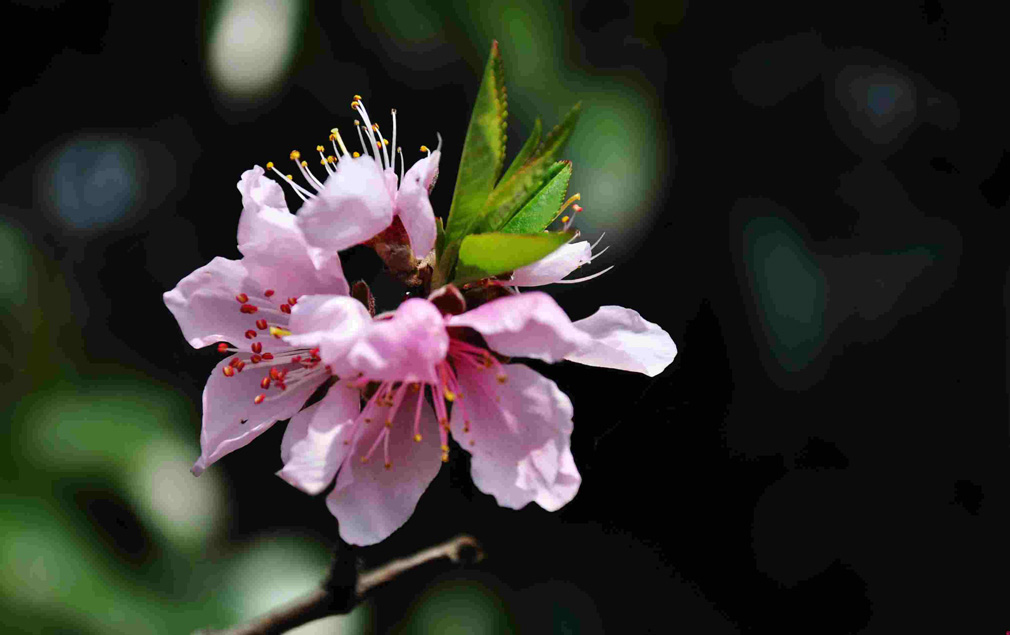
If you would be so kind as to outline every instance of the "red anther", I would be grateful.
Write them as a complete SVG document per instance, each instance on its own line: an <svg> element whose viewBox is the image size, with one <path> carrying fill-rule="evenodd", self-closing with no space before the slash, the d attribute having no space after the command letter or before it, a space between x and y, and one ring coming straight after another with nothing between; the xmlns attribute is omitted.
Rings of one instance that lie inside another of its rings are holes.
<svg viewBox="0 0 1010 635"><path fill-rule="evenodd" d="M274 379L279 381L281 378L279 373L276 367L271 367L269 373L270 377Z"/></svg>
<svg viewBox="0 0 1010 635"><path fill-rule="evenodd" d="M264 293L265 296L269 298L270 297L274 295L275 291L272 289L267 289Z"/></svg>
<svg viewBox="0 0 1010 635"><path fill-rule="evenodd" d="M235 367L235 368L237 372L241 372L244 368L245 367L245 363L241 361L239 361L239 362Z"/></svg>
<svg viewBox="0 0 1010 635"><path fill-rule="evenodd" d="M309 352L312 357L318 357L320 350L319 348L311 348Z"/></svg>
<svg viewBox="0 0 1010 635"><path fill-rule="evenodd" d="M286 390L286 384L281 381L279 381L277 385L280 390L282 391Z"/></svg>
<svg viewBox="0 0 1010 635"><path fill-rule="evenodd" d="M261 381L260 385L264 389L269 389L269 388L271 384L271 379L268 377L264 377Z"/></svg>
<svg viewBox="0 0 1010 635"><path fill-rule="evenodd" d="M266 320L264 319L258 319L256 322L257 329L264 330L268 328L268 324Z"/></svg>
<svg viewBox="0 0 1010 635"><path fill-rule="evenodd" d="M222 342L218 344L217 348L218 352L223 353L229 352L228 351L228 344L224 342Z"/></svg>
<svg viewBox="0 0 1010 635"><path fill-rule="evenodd" d="M256 337L258 333L254 330L249 329L245 333L245 337L248 339L252 339Z"/></svg>
<svg viewBox="0 0 1010 635"><path fill-rule="evenodd" d="M267 352L262 354L262 358L265 360L272 360L274 357L272 353Z"/></svg>
<svg viewBox="0 0 1010 635"><path fill-rule="evenodd" d="M287 373L286 369L278 372L277 381L282 382L286 377Z"/></svg>
<svg viewBox="0 0 1010 635"><path fill-rule="evenodd" d="M292 297L288 298L288 304L292 306L296 305L297 303L297 298L295 297Z"/></svg>
<svg viewBox="0 0 1010 635"><path fill-rule="evenodd" d="M236 357L229 361L229 366L234 367L236 367L243 362L237 357Z"/></svg>
<svg viewBox="0 0 1010 635"><path fill-rule="evenodd" d="M289 305L287 304L283 304L280 306L280 310L284 313L289 314L291 313L291 309Z"/></svg>
<svg viewBox="0 0 1010 635"><path fill-rule="evenodd" d="M258 307L250 304L243 304L240 308L241 313L251 314L257 312Z"/></svg>
<svg viewBox="0 0 1010 635"><path fill-rule="evenodd" d="M222 370L223 374L227 377L231 377L234 375L235 371L233 367L231 366L225 366Z"/></svg>
<svg viewBox="0 0 1010 635"><path fill-rule="evenodd" d="M250 361L255 364L261 363L259 362L263 360L262 359L261 356L255 354L251 356Z"/></svg>
<svg viewBox="0 0 1010 635"><path fill-rule="evenodd" d="M257 341L258 342L254 342L251 346L251 350L255 353L261 353L262 351L262 343Z"/></svg>
<svg viewBox="0 0 1010 635"><path fill-rule="evenodd" d="M260 404L264 401L266 397L264 394L260 394L255 397L253 401L254 401L254 404Z"/></svg>
<svg viewBox="0 0 1010 635"><path fill-rule="evenodd" d="M237 301L241 304L248 302L248 298L247 294L243 293L241 293L235 296Z"/></svg>
<svg viewBox="0 0 1010 635"><path fill-rule="evenodd" d="M302 361L302 357L299 355L297 355L293 357L291 361L295 363L301 362Z"/></svg>
<svg viewBox="0 0 1010 635"><path fill-rule="evenodd" d="M580 205L576 204L573 204L572 208L575 213L579 213L583 211L583 209Z"/></svg>

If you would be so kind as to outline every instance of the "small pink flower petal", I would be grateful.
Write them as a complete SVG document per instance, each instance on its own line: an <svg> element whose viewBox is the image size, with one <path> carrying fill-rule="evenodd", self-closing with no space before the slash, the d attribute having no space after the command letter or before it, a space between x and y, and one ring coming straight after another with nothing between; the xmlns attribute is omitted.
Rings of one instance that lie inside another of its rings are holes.
<svg viewBox="0 0 1010 635"><path fill-rule="evenodd" d="M175 288L163 294L164 302L177 320L185 338L195 349L224 341L240 344L244 339L244 334L251 326L255 329L255 318L241 312L241 304L235 298L240 293L257 292L248 278L248 271L242 262L217 257L179 282Z"/></svg>
<svg viewBox="0 0 1010 635"><path fill-rule="evenodd" d="M243 210L239 220L237 238L240 251L243 246L265 243L279 236L300 236L301 232L297 229L294 216L288 210L281 186L272 179L266 176L262 167L255 166L243 173L237 186L242 196Z"/></svg>
<svg viewBox="0 0 1010 635"><path fill-rule="evenodd" d="M467 368L458 373L464 407L454 406L451 427L454 438L472 454L471 475L479 490L494 496L499 505L518 509L533 501L550 511L557 510L576 495L581 479L570 452L573 410L571 402L555 383L524 365L504 365L506 383L500 384L493 371Z"/></svg>
<svg viewBox="0 0 1010 635"><path fill-rule="evenodd" d="M602 306L593 316L577 321L573 324L592 338L591 345L566 357L571 361L593 366L643 373L651 377L659 374L673 361L677 353L677 348L670 335L657 324L647 321L637 311L617 306Z"/></svg>
<svg viewBox="0 0 1010 635"><path fill-rule="evenodd" d="M405 523L413 512L421 495L439 471L441 460L437 422L429 407L423 406L421 413L422 440L416 443L413 438L413 425L414 413L413 400L408 398L398 411L389 429L383 424L388 408L380 408L369 425L362 423L357 437L352 444L351 454L339 472L334 489L327 498L328 507L339 523L339 534L350 544L367 545L380 542ZM379 435L389 432L389 455L391 467L385 468L385 456L382 441L367 463L362 463L361 457L367 454Z"/></svg>
<svg viewBox="0 0 1010 635"><path fill-rule="evenodd" d="M224 375L223 368L228 365L232 358L228 358L219 363L209 377L203 393L203 422L201 434L201 455L191 471L197 476L210 465L227 454L246 445L273 425L276 421L290 417L297 412L316 388L326 379L327 375L321 372L302 383L291 385L284 391L274 388L267 391L262 388L261 381L268 376L269 368L248 363L243 370L229 377ZM266 398L258 405L253 401L259 394L266 394ZM281 366L281 370L290 370L298 366L290 364Z"/></svg>
<svg viewBox="0 0 1010 635"><path fill-rule="evenodd" d="M395 203L395 210L406 230L414 253L417 258L423 258L434 248L436 237L435 217L429 198L429 189L438 171L440 152L437 150L426 157L416 162L405 174L398 191Z"/></svg>
<svg viewBox="0 0 1010 635"><path fill-rule="evenodd" d="M318 348L324 363L329 365L336 375L357 374L347 361L347 356L353 346L372 325L372 319L368 311L361 302L349 296L318 295L302 297L292 310L289 330L293 333L283 338L291 347Z"/></svg>
<svg viewBox="0 0 1010 635"><path fill-rule="evenodd" d="M435 364L445 359L449 344L449 337L441 314L435 305L425 299L411 298L401 304L390 319L375 321L352 346L347 357L349 365L371 379L378 380L437 383L438 379L434 369Z"/></svg>
<svg viewBox="0 0 1010 635"><path fill-rule="evenodd" d="M350 441L350 433L354 421L360 412L360 390L345 381L340 381L332 385L322 400L304 409L290 419L281 444L281 455L285 465L277 475L292 485L310 494L317 494L327 487L333 480L349 448L344 441Z"/></svg>
<svg viewBox="0 0 1010 635"><path fill-rule="evenodd" d="M561 280L581 266L590 262L592 258L592 250L588 240L564 245L540 260L515 270L509 283L514 286L533 287L556 283Z"/></svg>
<svg viewBox="0 0 1010 635"><path fill-rule="evenodd" d="M310 245L333 252L345 249L370 239L391 224L393 217L393 203L382 171L371 158L361 157L356 159L348 158L341 159L336 168L336 172L328 177L321 192L304 203L297 215L298 224Z"/></svg>
<svg viewBox="0 0 1010 635"><path fill-rule="evenodd" d="M466 326L474 329L482 335L492 349L504 355L535 358L550 362L558 361L588 345L590 341L587 335L573 326L569 318L551 297L541 292L533 292L496 299L468 312L447 319L448 326Z"/></svg>

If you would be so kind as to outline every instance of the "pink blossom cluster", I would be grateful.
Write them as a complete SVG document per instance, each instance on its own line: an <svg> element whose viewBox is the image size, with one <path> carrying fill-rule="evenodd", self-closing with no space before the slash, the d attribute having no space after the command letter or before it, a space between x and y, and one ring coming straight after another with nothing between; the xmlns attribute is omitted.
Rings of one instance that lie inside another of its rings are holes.
<svg viewBox="0 0 1010 635"><path fill-rule="evenodd" d="M605 305L588 318L572 321L550 296L540 291L518 293L517 287L556 283L592 258L589 242L570 244L514 273L509 281L489 280L499 292L479 300L450 285L402 302L394 311L377 315L351 293L337 252L372 240L395 224L405 232L412 252L421 260L435 247L437 225L428 194L437 173L440 151L432 152L405 172L396 176L396 156L377 151L353 157L340 142L337 159L323 157L325 180L302 170L312 189L288 183L305 202L295 215L288 211L282 187L258 166L245 172L237 185L243 199L237 238L241 259L216 258L180 281L163 299L193 347L215 346L227 355L210 374L203 395L202 453L192 469L198 475L222 457L254 440L278 421L290 419L281 444L281 478L307 493L318 494L334 484L326 499L344 541L364 545L383 540L407 520L450 452L450 438L471 455L473 483L503 506L519 509L532 501L552 512L574 498L582 481L569 445L573 427L573 404L554 382L513 358L566 361L657 376L678 352L669 334L631 309Z"/></svg>

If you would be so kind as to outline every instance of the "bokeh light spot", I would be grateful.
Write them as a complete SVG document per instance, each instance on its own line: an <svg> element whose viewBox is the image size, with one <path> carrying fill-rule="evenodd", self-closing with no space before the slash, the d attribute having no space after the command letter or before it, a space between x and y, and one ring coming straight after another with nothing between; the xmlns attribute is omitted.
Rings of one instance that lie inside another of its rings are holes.
<svg viewBox="0 0 1010 635"><path fill-rule="evenodd" d="M145 178L143 156L133 143L123 138L93 135L82 135L71 140L53 154L40 175L40 196L59 222L74 230L90 230L102 228L124 217L135 208L141 194L141 183Z"/></svg>

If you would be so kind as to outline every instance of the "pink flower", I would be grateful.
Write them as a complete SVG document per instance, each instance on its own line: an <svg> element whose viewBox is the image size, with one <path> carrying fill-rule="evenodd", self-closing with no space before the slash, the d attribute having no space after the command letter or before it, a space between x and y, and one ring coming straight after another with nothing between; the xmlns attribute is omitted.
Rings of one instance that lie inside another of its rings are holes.
<svg viewBox="0 0 1010 635"><path fill-rule="evenodd" d="M614 267L612 266L590 275L573 279L564 279L570 274L583 265L590 263L605 252L609 246L593 255L592 251L602 239L602 235L592 246L588 241L572 242L562 246L538 261L514 270L511 279L505 283L512 287L532 287L558 283L569 284L587 281L600 276Z"/></svg>
<svg viewBox="0 0 1010 635"><path fill-rule="evenodd" d="M437 176L441 142L433 153L423 146L428 155L415 163L405 174L402 152L395 146L397 133L396 110L392 110L392 144L380 134L378 125L372 123L359 96L351 104L362 116L364 126L355 120L363 155L349 153L336 128L331 133L335 156L325 157L322 146L317 147L327 176L321 182L308 168L308 164L296 150L291 156L310 188L304 187L287 178L270 163L266 167L275 171L305 202L298 213L298 222L309 244L333 253L366 241L389 227L395 217L399 217L407 233L414 255L423 259L433 248L436 240L435 217L428 196ZM397 153L400 159L400 172L398 180L395 169Z"/></svg>
<svg viewBox="0 0 1010 635"><path fill-rule="evenodd" d="M535 358L554 363L562 359L656 375L672 362L677 349L667 332L627 308L604 307L591 317L573 323L548 295L537 292L500 298L465 313L459 293L450 286L433 294L432 300L408 299L394 313L369 322L361 304L347 297L306 298L295 308L291 329L313 335L285 337L294 346L307 337L320 342L320 357L345 379L316 404L294 416L284 437L282 478L309 493L319 493L337 478L326 504L339 521L341 537L354 544L371 544L382 540L407 521L422 494L448 456L450 433L472 456L472 478L479 489L494 496L500 505L518 509L532 501L553 512L574 498L581 481L570 448L573 409L569 398L551 381L523 364L503 363L498 355ZM378 386L359 413L356 388ZM328 323L330 336L326 337L318 327ZM438 306L457 308L443 312Z"/></svg>
<svg viewBox="0 0 1010 635"><path fill-rule="evenodd" d="M308 294L347 294L348 288L337 255L308 245L292 214L288 212L280 185L265 177L262 167L246 171L238 184L244 205L238 228L238 247L244 257L237 261L218 257L185 278L172 290L164 294L165 303L176 318L189 344L198 348L218 343L219 351L234 353L218 364L208 379L203 396L202 454L192 469L197 475L222 456L251 442L278 420L285 419L297 412L317 387L330 375L311 347L294 347L282 340L299 297Z"/></svg>

